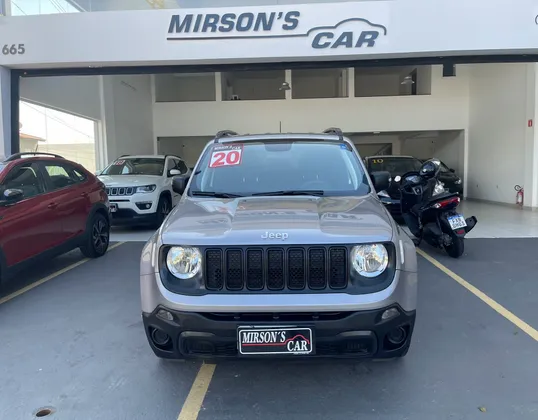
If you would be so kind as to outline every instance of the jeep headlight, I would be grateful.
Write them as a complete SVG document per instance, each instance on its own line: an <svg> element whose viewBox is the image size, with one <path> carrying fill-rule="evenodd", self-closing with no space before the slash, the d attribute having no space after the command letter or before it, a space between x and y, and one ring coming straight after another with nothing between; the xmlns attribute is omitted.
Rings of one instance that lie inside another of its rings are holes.
<svg viewBox="0 0 538 420"><path fill-rule="evenodd" d="M166 263L169 271L177 278L185 280L193 278L200 270L201 266L201 254L198 248L190 247L171 247L168 251L166 259Z"/></svg>
<svg viewBox="0 0 538 420"><path fill-rule="evenodd" d="M154 183L153 185L149 185L137 187L136 189L136 193L149 193L155 191L156 187L156 186Z"/></svg>
<svg viewBox="0 0 538 420"><path fill-rule="evenodd" d="M352 265L355 271L364 277L373 278L382 274L388 266L389 259L387 250L383 244L369 244L367 245L360 245L353 247L351 253Z"/></svg>

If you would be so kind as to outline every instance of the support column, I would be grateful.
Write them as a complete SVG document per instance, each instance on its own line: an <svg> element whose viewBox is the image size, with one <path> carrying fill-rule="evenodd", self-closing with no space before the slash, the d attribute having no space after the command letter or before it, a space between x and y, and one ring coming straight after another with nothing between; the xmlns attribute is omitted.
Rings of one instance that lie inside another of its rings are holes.
<svg viewBox="0 0 538 420"><path fill-rule="evenodd" d="M12 130L11 125L11 77L10 70L4 67L0 67L0 157L8 157L11 153Z"/></svg>
<svg viewBox="0 0 538 420"><path fill-rule="evenodd" d="M0 0L0 15L5 16L11 16L11 0Z"/></svg>
<svg viewBox="0 0 538 420"><path fill-rule="evenodd" d="M287 100L291 100L292 98L292 92L293 88L292 83L292 70L290 69L286 70L285 71L285 82L292 88L290 89L285 91L285 99Z"/></svg>
<svg viewBox="0 0 538 420"><path fill-rule="evenodd" d="M534 100L533 125L532 130L533 134L532 139L533 149L531 165L532 171L532 189L531 196L532 198L529 204L533 209L538 210L538 128L535 126L538 122L538 63L533 63L532 66L534 69L534 93L535 91Z"/></svg>
<svg viewBox="0 0 538 420"><path fill-rule="evenodd" d="M216 101L218 102L222 102L223 96L222 77L222 73L220 72L215 72L215 93Z"/></svg>
<svg viewBox="0 0 538 420"><path fill-rule="evenodd" d="M347 69L347 74L348 80L347 84L348 94L348 98L355 98L355 69L356 68L352 67Z"/></svg>
<svg viewBox="0 0 538 420"><path fill-rule="evenodd" d="M527 118L526 125L525 161L524 191L524 206L528 208L538 209L538 130L536 127L538 116L538 63L527 64Z"/></svg>
<svg viewBox="0 0 538 420"><path fill-rule="evenodd" d="M115 123L114 112L113 83L112 76L99 76L100 96L100 106L101 116L99 126L100 133L99 140L99 147L97 147L98 156L97 157L98 166L104 169L111 159L116 159L117 157Z"/></svg>

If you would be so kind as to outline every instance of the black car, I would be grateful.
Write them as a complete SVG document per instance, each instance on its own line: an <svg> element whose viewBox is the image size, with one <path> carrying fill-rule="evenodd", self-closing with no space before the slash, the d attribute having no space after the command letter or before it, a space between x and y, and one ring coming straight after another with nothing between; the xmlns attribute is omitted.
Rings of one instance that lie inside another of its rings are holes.
<svg viewBox="0 0 538 420"><path fill-rule="evenodd" d="M422 161L411 156L398 156L389 155L385 156L373 156L364 158L367 172L386 171L390 173L392 179L389 188L383 191L378 191L378 196L393 216L401 216L400 201L401 195L399 189L401 176L408 172L415 171L419 171L422 165Z"/></svg>

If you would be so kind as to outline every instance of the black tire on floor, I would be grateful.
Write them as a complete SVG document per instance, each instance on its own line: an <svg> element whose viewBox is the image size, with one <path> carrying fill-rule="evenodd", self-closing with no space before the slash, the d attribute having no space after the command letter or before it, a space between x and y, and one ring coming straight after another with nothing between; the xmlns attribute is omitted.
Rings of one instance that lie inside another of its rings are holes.
<svg viewBox="0 0 538 420"><path fill-rule="evenodd" d="M166 196L161 196L158 203L156 215L155 227L158 228L160 227L171 210L172 204L170 198Z"/></svg>
<svg viewBox="0 0 538 420"><path fill-rule="evenodd" d="M448 255L453 258L459 258L464 252L464 238L459 237L451 233L452 243L450 246L445 246L445 249Z"/></svg>
<svg viewBox="0 0 538 420"><path fill-rule="evenodd" d="M107 253L110 237L110 226L109 221L104 215L97 213L93 215L89 225L89 231L85 240L85 244L80 247L80 249L83 255L88 258L97 258L102 256Z"/></svg>

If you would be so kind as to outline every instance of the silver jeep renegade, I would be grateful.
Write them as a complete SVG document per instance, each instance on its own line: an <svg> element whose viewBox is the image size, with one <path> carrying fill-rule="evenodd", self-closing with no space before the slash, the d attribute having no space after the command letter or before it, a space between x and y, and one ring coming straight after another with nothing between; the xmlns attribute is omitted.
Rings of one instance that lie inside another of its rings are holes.
<svg viewBox="0 0 538 420"><path fill-rule="evenodd" d="M157 357L175 359L191 357L369 357L377 359L403 357L408 351L414 326L417 292L417 263L414 243L393 220L374 191L386 189L391 179L386 171L368 174L352 142L338 129L329 129L320 134L270 134L241 136L229 131L220 132L205 148L190 178L179 176L173 179L173 189L183 197L144 248L141 259L141 296L143 321L149 343Z"/></svg>

